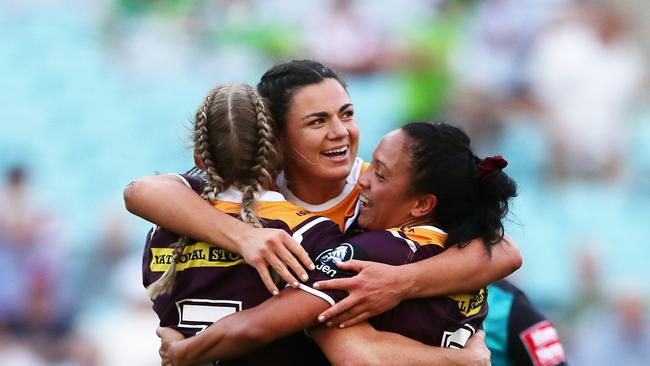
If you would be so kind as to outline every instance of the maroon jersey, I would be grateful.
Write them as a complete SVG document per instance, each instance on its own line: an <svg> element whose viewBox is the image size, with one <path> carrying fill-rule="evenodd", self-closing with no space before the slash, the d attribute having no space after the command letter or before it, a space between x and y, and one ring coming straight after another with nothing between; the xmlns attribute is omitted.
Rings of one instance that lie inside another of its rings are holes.
<svg viewBox="0 0 650 366"><path fill-rule="evenodd" d="M192 239L185 248L176 265L177 274L172 292L153 299L153 308L159 317L161 326L175 328L187 337L193 336L224 316L256 306L271 296L254 268L248 265L240 255ZM328 219L313 214L300 207L285 201L278 192L265 192L257 202L257 215L264 227L282 229L289 233L308 250L319 245L338 246L343 240L338 225ZM178 235L159 227L149 232L143 257L143 283L145 287L157 280L170 265L173 249L168 246L178 241ZM240 364L288 364L300 362L291 339L286 339L233 363ZM239 219L241 194L233 189L219 195L214 207ZM199 191L204 183L199 176L182 176L193 189Z"/></svg>
<svg viewBox="0 0 650 366"><path fill-rule="evenodd" d="M368 320L378 330L394 332L433 346L463 348L467 340L476 330L481 328L482 322L487 314L486 289L482 289L474 293L406 300L391 310ZM426 259L443 251L446 233L432 226L418 226L397 228L381 231L361 233L347 238L346 242L333 249L326 249L319 252L313 257L317 270L311 273L309 284L301 286L303 289L333 304L346 297L347 293L339 291L320 291L308 286L319 280L347 277L355 274L339 270L336 264L351 259L361 259L395 265L406 264Z"/></svg>

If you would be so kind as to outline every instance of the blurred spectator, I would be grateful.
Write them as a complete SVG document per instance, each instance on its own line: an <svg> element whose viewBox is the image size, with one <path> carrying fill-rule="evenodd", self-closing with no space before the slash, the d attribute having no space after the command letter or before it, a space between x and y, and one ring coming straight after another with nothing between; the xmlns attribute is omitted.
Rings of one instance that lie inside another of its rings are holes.
<svg viewBox="0 0 650 366"><path fill-rule="evenodd" d="M408 28L402 31L401 38L403 43L397 47L396 58L393 62L399 69L399 75L404 86L402 115L404 121L439 119L442 115L449 101L451 92L454 86L454 79L450 69L450 59L452 50L456 47L466 15L467 5L463 2L430 0L427 7L420 12L417 18L411 20Z"/></svg>
<svg viewBox="0 0 650 366"><path fill-rule="evenodd" d="M336 70L345 74L367 73L377 71L382 66L385 36L382 29L376 24L371 24L368 19L355 10L355 0L331 0L330 5L325 11L310 15L303 26L305 47L312 58Z"/></svg>
<svg viewBox="0 0 650 366"><path fill-rule="evenodd" d="M94 347L84 339L76 335L72 328L72 313L62 313L57 306L53 306L56 302L55 296L56 286L46 274L34 273L28 285L28 298L23 312L17 314L8 321L9 335L19 344L23 344L36 356L46 364L55 365L69 365L90 366L95 365L96 359Z"/></svg>
<svg viewBox="0 0 650 366"><path fill-rule="evenodd" d="M532 56L531 65L531 76L532 88L545 111L548 130L553 142L555 155L552 166L556 177L582 177L604 179L620 178L624 165L624 150L628 129L626 124L632 104L638 95L642 80L643 67L640 48L626 29L625 22L614 8L596 5L591 2L582 2L569 10L563 19L544 31Z"/></svg>
<svg viewBox="0 0 650 366"><path fill-rule="evenodd" d="M127 226L122 215L110 210L103 217L96 242L84 249L84 261L80 264L77 277L80 282L80 296L86 306L100 306L105 305L115 298L116 294L105 287L96 285L109 283L113 273L129 254L131 243L127 236L126 230Z"/></svg>
<svg viewBox="0 0 650 366"><path fill-rule="evenodd" d="M40 227L39 217L27 183L27 173L23 167L18 166L8 169L6 177L6 182L0 193L0 279L0 324L10 317L22 312L28 297L27 285L29 280L26 275L30 270L29 263L29 254L33 252L36 245L37 231Z"/></svg>
<svg viewBox="0 0 650 366"><path fill-rule="evenodd" d="M38 225L38 212L27 183L27 173L24 167L20 166L16 166L7 170L7 176L5 185L0 193L0 243L5 246L13 247L17 249L21 247L24 248L33 245L35 233L35 229Z"/></svg>
<svg viewBox="0 0 650 366"><path fill-rule="evenodd" d="M111 3L103 21L104 39L107 43L108 61L122 66L122 70L128 73L130 77L144 78L149 77L154 78L161 73L182 74L189 54L188 39L187 35L183 32L184 24L183 20L192 7L186 2L171 0L150 1L140 0L119 0Z"/></svg>
<svg viewBox="0 0 650 366"><path fill-rule="evenodd" d="M297 48L299 34L289 20L278 18L274 12L272 17L265 16L262 2L253 0L234 0L188 1L164 0L158 1L120 0L107 15L105 21L105 35L114 53L113 60L123 63L127 71L141 77L157 77L161 74L178 77L186 73L208 80L227 82L246 80L266 69L270 60L284 59ZM282 12L281 7L277 6L272 10Z"/></svg>
<svg viewBox="0 0 650 366"><path fill-rule="evenodd" d="M78 326L79 332L96 344L100 366L121 366L126 365L149 366L161 365L157 350L160 344L155 332L158 323L158 319L151 307L152 303L142 285L141 273L142 257L141 251L137 251L122 259L119 264L109 271L110 278L102 285L106 290L114 295L112 307L102 309L92 308L81 316Z"/></svg>
<svg viewBox="0 0 650 366"><path fill-rule="evenodd" d="M0 324L4 326L4 344L8 347L9 357L24 357L23 350L29 350L35 358L47 364L57 364L61 362L75 362L74 365L93 365L92 347L86 347L82 341L74 336L71 327L76 303L71 284L66 282L67 254L58 217L50 213L41 201L37 207L27 180L27 171L21 167L10 168L7 174L7 182L2 190L0 198L0 287Z"/></svg>
<svg viewBox="0 0 650 366"><path fill-rule="evenodd" d="M532 0L485 0L476 3L464 28L464 33L454 52L452 65L459 82L467 87L481 90L487 93L507 94L523 79L522 70L528 45L537 33L541 21L539 13L532 11Z"/></svg>
<svg viewBox="0 0 650 366"><path fill-rule="evenodd" d="M578 280L576 294L572 302L567 305L566 318L568 323L574 322L582 314L587 313L603 305L605 301L602 286L602 274L598 256L595 252L588 249L584 249L579 252L577 260Z"/></svg>
<svg viewBox="0 0 650 366"><path fill-rule="evenodd" d="M640 287L620 284L628 290L612 289L613 299L609 305L598 308L583 315L575 333L570 358L577 365L602 366L620 365L631 366L646 366L650 364L650 319L647 314L644 301L646 295Z"/></svg>
<svg viewBox="0 0 650 366"><path fill-rule="evenodd" d="M0 326L0 362L4 365L36 366L46 366L47 363L34 354L33 350L12 337L7 331Z"/></svg>
<svg viewBox="0 0 650 366"><path fill-rule="evenodd" d="M498 151L497 144L504 126L500 110L503 103L503 99L497 96L489 94L479 89L464 88L456 92L449 104L449 108L446 119L451 122L463 128L472 139L472 143L478 155L484 155L483 151Z"/></svg>
<svg viewBox="0 0 650 366"><path fill-rule="evenodd" d="M60 285L56 279L61 279L65 271L64 263L66 254L65 241L61 230L62 225L58 216L51 213L43 202L39 202L37 206L33 196L33 192L28 184L26 170L21 167L9 169L7 183L0 194L0 273L3 279L0 285L0 316L8 314L19 317L23 314L31 296L29 291L35 277L42 277L51 281L56 285ZM64 293L57 293L58 301L50 306L59 309L63 308Z"/></svg>
<svg viewBox="0 0 650 366"><path fill-rule="evenodd" d="M275 3L269 5L259 1L247 0L217 0L215 1L199 1L188 19L187 25L192 34L199 37L199 42L196 46L215 48L219 50L225 47L235 49L247 49L249 53L260 53L273 59L283 59L297 48L298 36L290 19L283 18L282 21L274 16L268 16L267 11L282 11L281 6ZM270 6L270 10L264 6Z"/></svg>
<svg viewBox="0 0 650 366"><path fill-rule="evenodd" d="M550 151L549 142L542 126L538 102L531 94L528 86L524 83L514 87L506 98L501 115L504 130L498 144L498 151L509 159L509 174L514 177L520 186L532 189L543 182L549 160ZM494 147L491 151L495 151Z"/></svg>

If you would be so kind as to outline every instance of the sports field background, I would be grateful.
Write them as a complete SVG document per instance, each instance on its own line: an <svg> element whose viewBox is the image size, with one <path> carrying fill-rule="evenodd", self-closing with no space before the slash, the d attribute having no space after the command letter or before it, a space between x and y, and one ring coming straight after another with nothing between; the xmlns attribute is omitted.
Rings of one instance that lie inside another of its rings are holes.
<svg viewBox="0 0 650 366"><path fill-rule="evenodd" d="M133 178L163 172L182 172L192 166L188 131L195 111L210 88L224 82L256 83L262 73L274 63L295 58L314 58L339 71L346 78L362 134L360 154L367 160L382 134L410 120L442 120L464 127L481 155L503 154L511 163L505 171L516 179L521 195L514 200L507 230L523 252L524 266L511 278L557 324L573 365L594 357L605 364L633 365L635 357L650 365L650 325L647 314L650 289L650 109L648 74L650 51L650 9L644 0L608 1L530 0L443 1L439 0L367 0L350 1L172 0L5 0L0 3L0 359L0 364L29 365L98 365L156 365L155 321L140 282L139 259L149 224L124 212L121 191ZM9 188L10 171L25 173L25 195Z"/></svg>

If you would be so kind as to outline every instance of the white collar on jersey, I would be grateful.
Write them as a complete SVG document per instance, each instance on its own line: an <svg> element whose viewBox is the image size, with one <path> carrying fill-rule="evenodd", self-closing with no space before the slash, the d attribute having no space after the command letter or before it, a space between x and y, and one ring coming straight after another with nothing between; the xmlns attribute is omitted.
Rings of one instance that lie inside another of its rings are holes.
<svg viewBox="0 0 650 366"><path fill-rule="evenodd" d="M236 188L231 186L226 190L218 194L217 200L230 202L241 203L243 194ZM285 201L284 197L280 192L262 190L257 201Z"/></svg>
<svg viewBox="0 0 650 366"><path fill-rule="evenodd" d="M220 193L217 197L218 200L230 202L241 203L243 194L233 186L230 186L228 189ZM264 190L260 192L259 197L256 201L287 201L282 194L278 192ZM181 174L171 173L171 175L175 176L183 182L187 187L192 188L190 184Z"/></svg>
<svg viewBox="0 0 650 366"><path fill-rule="evenodd" d="M287 186L286 178L282 170L278 175L276 182L279 190L288 201L314 212L321 212L329 209L335 206L339 203L350 193L357 183L363 164L363 160L358 157L355 160L352 170L346 179L346 183L341 193L336 197L324 203L316 205L307 203L301 200L292 193Z"/></svg>

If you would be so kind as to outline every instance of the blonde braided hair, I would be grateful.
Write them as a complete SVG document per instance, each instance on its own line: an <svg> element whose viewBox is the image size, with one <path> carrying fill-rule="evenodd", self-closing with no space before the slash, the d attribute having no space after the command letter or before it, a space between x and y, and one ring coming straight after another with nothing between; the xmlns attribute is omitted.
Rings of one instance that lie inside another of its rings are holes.
<svg viewBox="0 0 650 366"><path fill-rule="evenodd" d="M258 149L255 164L251 169L251 177L246 184L241 189L243 194L240 214L243 220L255 227L260 227L262 226L255 214L255 201L265 183L269 183L273 180L269 171L274 171L278 154L275 148L273 130L270 117L262 99L252 87L246 85L244 88L247 93L254 108L257 120Z"/></svg>
<svg viewBox="0 0 650 366"><path fill-rule="evenodd" d="M224 88L220 87L214 89L208 94L196 115L194 138L196 150L205 169L207 174L207 183L203 189L201 197L210 203L216 200L217 195L223 190L223 179L219 176L217 172L209 150L208 133L209 122L208 117L209 108L212 102L221 93ZM148 286L147 291L150 297L154 299L163 294L167 294L171 292L176 276L176 265L185 248L190 243L190 238L186 236L180 236L178 241L169 246L173 249L171 261L170 265L159 279Z"/></svg>
<svg viewBox="0 0 650 366"><path fill-rule="evenodd" d="M215 88L210 92L197 112L195 120L194 137L195 151L204 167L207 183L201 193L202 198L211 203L217 199L217 195L233 184L243 193L240 213L242 220L255 227L263 227L256 215L256 200L261 192L272 180L272 175L279 165L279 155L277 151L272 122L263 100L252 87L245 84L231 84ZM176 275L176 265L190 239L185 236L180 236L179 241L169 246L174 249L171 264L160 278L148 287L149 295L153 298L171 292Z"/></svg>
<svg viewBox="0 0 650 366"><path fill-rule="evenodd" d="M209 107L213 99L218 99L219 95L226 87L219 87L211 91L206 98L203 104L197 113L196 117L195 132L194 137L196 150L208 176L208 183L203 189L201 196L211 203L216 200L216 196L224 189L224 182L217 172L209 148L209 138L208 129L209 125L208 118Z"/></svg>

